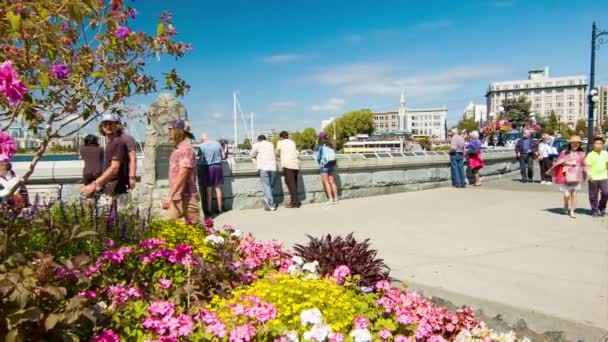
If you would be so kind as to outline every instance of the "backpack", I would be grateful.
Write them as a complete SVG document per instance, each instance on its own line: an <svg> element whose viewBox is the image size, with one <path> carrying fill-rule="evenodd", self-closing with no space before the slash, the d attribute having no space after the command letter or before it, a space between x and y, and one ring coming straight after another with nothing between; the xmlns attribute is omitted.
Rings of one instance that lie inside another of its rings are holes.
<svg viewBox="0 0 608 342"><path fill-rule="evenodd" d="M336 165L336 155L335 150L330 147L324 144L321 148L321 159L320 163L321 167L331 167Z"/></svg>

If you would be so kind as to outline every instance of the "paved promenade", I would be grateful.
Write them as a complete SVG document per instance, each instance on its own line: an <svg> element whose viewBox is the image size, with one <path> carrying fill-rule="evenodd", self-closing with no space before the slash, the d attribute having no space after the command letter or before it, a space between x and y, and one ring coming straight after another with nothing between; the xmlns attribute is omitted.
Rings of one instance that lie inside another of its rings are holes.
<svg viewBox="0 0 608 342"><path fill-rule="evenodd" d="M458 305L467 304L481 308L489 315L500 314L507 319L524 318L536 331L565 330L571 339L582 337L587 341L597 341L608 325L608 218L593 218L582 210L575 220L561 214L561 196L556 187L537 184L521 184L510 179L487 183L479 188L456 189L446 188L392 195L345 200L334 206L312 204L296 209L279 208L275 213L258 210L231 211L218 217L217 225L232 224L244 231L255 233L260 239L277 239L289 246L308 240L305 235L344 234L354 231L357 238L372 238L373 245L391 268L393 277L405 280L415 289L450 300ZM586 192L581 192L580 207L588 208Z"/></svg>

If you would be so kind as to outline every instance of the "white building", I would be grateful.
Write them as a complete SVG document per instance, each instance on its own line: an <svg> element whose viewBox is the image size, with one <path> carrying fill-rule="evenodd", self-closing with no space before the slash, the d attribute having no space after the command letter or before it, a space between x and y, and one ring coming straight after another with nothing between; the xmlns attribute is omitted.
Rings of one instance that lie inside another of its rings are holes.
<svg viewBox="0 0 608 342"><path fill-rule="evenodd" d="M375 132L411 132L412 135L420 135L429 136L434 138L443 140L447 138L447 107L417 109L411 108L407 108L404 95L402 92L400 106L399 110L379 112L374 112L374 124Z"/></svg>
<svg viewBox="0 0 608 342"><path fill-rule="evenodd" d="M41 144L44 137L43 130L39 128L38 134L36 134L25 125L23 124L16 123L7 129L7 134L11 136L14 140L17 148L29 150L35 149L39 148Z"/></svg>
<svg viewBox="0 0 608 342"><path fill-rule="evenodd" d="M480 123L487 122L488 118L487 117L487 108L486 104L475 104L471 101L464 109L462 119L472 119L476 122Z"/></svg>
<svg viewBox="0 0 608 342"><path fill-rule="evenodd" d="M586 96L587 80L586 76L549 77L549 70L547 66L544 70L533 70L529 71L527 80L521 80L494 82L489 85L486 95L487 101L487 109L491 114L498 115L499 108L507 98L516 98L524 96L531 102L531 112L535 113L540 117L547 117L553 110L561 122L574 126L577 120L586 117Z"/></svg>
<svg viewBox="0 0 608 342"><path fill-rule="evenodd" d="M608 86L599 86L598 89L598 95L599 99L596 105L596 114L595 114L597 125L598 123L601 127L605 121L608 120Z"/></svg>

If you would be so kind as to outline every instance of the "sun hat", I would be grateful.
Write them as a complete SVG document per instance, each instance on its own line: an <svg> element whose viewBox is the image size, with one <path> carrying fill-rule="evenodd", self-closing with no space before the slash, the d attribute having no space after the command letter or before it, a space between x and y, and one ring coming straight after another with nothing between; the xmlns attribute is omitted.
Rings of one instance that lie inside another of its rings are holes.
<svg viewBox="0 0 608 342"><path fill-rule="evenodd" d="M106 113L105 115L104 113L101 119L101 122L115 122L120 123L120 118L118 115L109 113Z"/></svg>
<svg viewBox="0 0 608 342"><path fill-rule="evenodd" d="M193 135L190 131L190 125L187 121L179 119L180 120L176 120L169 122L169 128L177 128L183 130L190 139L194 139Z"/></svg>
<svg viewBox="0 0 608 342"><path fill-rule="evenodd" d="M580 136L574 135L573 136L572 135L568 141L568 143L582 143L582 140Z"/></svg>

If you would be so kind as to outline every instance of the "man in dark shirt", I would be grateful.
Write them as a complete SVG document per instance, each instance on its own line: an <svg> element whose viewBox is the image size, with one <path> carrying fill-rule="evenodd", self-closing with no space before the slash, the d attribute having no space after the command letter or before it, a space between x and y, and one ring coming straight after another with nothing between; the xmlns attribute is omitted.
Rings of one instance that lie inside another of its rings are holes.
<svg viewBox="0 0 608 342"><path fill-rule="evenodd" d="M121 195L126 194L129 186L129 156L127 144L121 137L122 132L117 126L120 121L119 116L112 114L103 115L100 127L100 131L107 139L104 168L103 174L90 184L82 188L81 192L88 194L97 191L103 191L106 195L110 196L113 206L122 197Z"/></svg>
<svg viewBox="0 0 608 342"><path fill-rule="evenodd" d="M520 171L523 183L529 182L532 183L533 181L533 159L535 159L538 151L538 143L531 136L531 131L528 129L524 129L523 133L523 137L516 142L515 149L516 157L519 162L520 166Z"/></svg>
<svg viewBox="0 0 608 342"><path fill-rule="evenodd" d="M129 187L132 191L136 185L136 143L133 137L124 132L123 125L119 125L118 127L123 133L119 136L125 141L129 157Z"/></svg>

